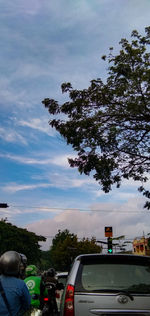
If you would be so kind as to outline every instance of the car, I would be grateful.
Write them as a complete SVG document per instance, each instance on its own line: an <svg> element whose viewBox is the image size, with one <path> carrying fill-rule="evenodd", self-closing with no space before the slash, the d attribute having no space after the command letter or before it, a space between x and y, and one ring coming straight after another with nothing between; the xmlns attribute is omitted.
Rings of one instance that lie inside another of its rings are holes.
<svg viewBox="0 0 150 316"><path fill-rule="evenodd" d="M56 275L56 277L59 283L64 285L63 286L65 289L66 280L67 282L68 272L57 272ZM56 303L57 301L58 312L60 312L60 305L63 292L63 289L59 290L56 290Z"/></svg>
<svg viewBox="0 0 150 316"><path fill-rule="evenodd" d="M142 256L131 254L87 254L79 256L75 259L67 279L66 285L63 294L60 315L63 316L92 316L96 315L101 316L126 316L124 315L133 316L139 316L150 315L150 257Z"/></svg>

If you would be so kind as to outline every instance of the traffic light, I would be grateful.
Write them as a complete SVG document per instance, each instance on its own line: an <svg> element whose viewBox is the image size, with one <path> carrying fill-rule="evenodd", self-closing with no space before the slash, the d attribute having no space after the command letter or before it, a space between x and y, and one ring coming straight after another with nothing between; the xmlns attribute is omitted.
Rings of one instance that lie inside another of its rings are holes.
<svg viewBox="0 0 150 316"><path fill-rule="evenodd" d="M107 226L106 228L105 226L105 237L112 237L113 235L113 228L111 226Z"/></svg>
<svg viewBox="0 0 150 316"><path fill-rule="evenodd" d="M107 241L108 249L108 253L112 253L113 251L112 238L108 237Z"/></svg>
<svg viewBox="0 0 150 316"><path fill-rule="evenodd" d="M6 204L8 203L0 203L0 208L5 208L10 207Z"/></svg>

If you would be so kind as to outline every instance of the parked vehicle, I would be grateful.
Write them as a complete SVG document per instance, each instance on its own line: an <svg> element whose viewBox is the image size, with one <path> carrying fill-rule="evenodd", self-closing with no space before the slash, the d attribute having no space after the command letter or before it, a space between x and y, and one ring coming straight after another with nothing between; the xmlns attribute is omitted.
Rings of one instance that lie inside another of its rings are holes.
<svg viewBox="0 0 150 316"><path fill-rule="evenodd" d="M63 284L64 288L65 288L66 283L68 275L68 272L58 272L56 275L56 277L59 283L62 284ZM58 310L59 312L60 310L60 308L61 300L64 289L58 290L57 288L56 293L56 299Z"/></svg>
<svg viewBox="0 0 150 316"><path fill-rule="evenodd" d="M68 277L62 300L60 316L92 316L96 315L103 316L120 316L124 315L133 316L139 316L150 315L150 257L122 254L90 254L86 255L81 255L76 258Z"/></svg>

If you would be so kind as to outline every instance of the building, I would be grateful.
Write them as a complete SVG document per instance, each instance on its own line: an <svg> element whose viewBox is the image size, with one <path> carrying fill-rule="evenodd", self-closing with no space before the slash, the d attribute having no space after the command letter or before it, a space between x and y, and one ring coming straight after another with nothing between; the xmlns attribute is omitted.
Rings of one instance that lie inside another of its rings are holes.
<svg viewBox="0 0 150 316"><path fill-rule="evenodd" d="M150 256L150 238L141 237L143 238L139 239L135 238L133 241L133 253L137 255L146 255Z"/></svg>

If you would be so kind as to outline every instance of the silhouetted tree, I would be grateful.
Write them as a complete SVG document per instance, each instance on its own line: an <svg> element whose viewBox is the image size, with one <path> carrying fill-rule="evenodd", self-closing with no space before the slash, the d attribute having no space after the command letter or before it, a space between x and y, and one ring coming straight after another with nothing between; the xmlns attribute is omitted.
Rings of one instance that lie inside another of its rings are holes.
<svg viewBox="0 0 150 316"><path fill-rule="evenodd" d="M0 220L0 255L5 252L11 250L13 250L26 255L28 260L28 264L34 263L35 264L39 262L40 261L41 253L39 242L42 241L46 241L46 238L42 236L39 236L32 232L27 231L27 230L22 228L18 228L17 226L10 224L12 223L7 222L7 219L4 219Z"/></svg>
<svg viewBox="0 0 150 316"><path fill-rule="evenodd" d="M102 249L101 247L96 244L96 240L94 237L90 240L87 238L83 238L82 240L78 241L77 235L70 233L67 229L63 231L59 230L52 242L52 245L50 251L50 257L54 266L56 270L61 271L67 271L69 270L74 259L77 255L87 253L100 253Z"/></svg>
<svg viewBox="0 0 150 316"><path fill-rule="evenodd" d="M100 78L92 80L88 89L78 90L73 89L71 83L62 83L62 93L68 92L70 101L60 104L53 99L45 98L42 102L48 110L51 116L49 123L54 128L63 136L67 143L72 145L74 150L79 154L75 159L69 159L70 166L78 168L79 172L88 175L92 174L95 179L101 186L105 193L109 193L114 183L119 189L122 179L131 179L141 181L141 185L139 189L147 198L150 198L150 192L144 188L143 184L148 180L148 174L150 170L150 67L150 54L147 49L150 42L150 26L145 29L145 36L140 35L135 29L131 35L132 40L131 43L126 39L120 39L121 49L118 55L113 55L113 48L111 48L108 57L103 56L102 59L108 61L108 74L107 81L103 82ZM145 207L150 208L150 202L146 201ZM55 116L53 120L52 116Z"/></svg>

